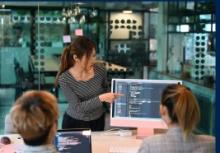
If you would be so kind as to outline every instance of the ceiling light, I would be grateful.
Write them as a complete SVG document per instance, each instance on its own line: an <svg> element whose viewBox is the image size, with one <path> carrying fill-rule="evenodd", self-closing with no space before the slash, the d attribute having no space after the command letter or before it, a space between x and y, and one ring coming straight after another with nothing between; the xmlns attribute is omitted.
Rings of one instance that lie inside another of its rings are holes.
<svg viewBox="0 0 220 153"><path fill-rule="evenodd" d="M134 12L131 10L123 10L123 13L128 14L130 14Z"/></svg>
<svg viewBox="0 0 220 153"><path fill-rule="evenodd" d="M86 19L85 18L85 14L84 16L83 14L79 20L80 25L81 24L85 23Z"/></svg>

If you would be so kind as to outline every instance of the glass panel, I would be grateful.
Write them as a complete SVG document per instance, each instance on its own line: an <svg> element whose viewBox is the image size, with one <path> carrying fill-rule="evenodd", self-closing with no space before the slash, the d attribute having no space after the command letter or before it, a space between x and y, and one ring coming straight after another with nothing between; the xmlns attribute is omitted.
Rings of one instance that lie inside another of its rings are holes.
<svg viewBox="0 0 220 153"><path fill-rule="evenodd" d="M169 51L167 64L168 70L169 73L176 76L180 77L180 76L184 79L190 79L190 80L201 84L207 86L206 82L207 83L205 79L208 77L212 77L212 80L215 80L215 46L214 48L215 42L215 36L207 33L189 33L184 35L176 34L170 34L169 37ZM208 85L214 87L214 81L212 81L212 83Z"/></svg>
<svg viewBox="0 0 220 153"><path fill-rule="evenodd" d="M171 15L174 13L178 12L178 2L173 2L169 1L168 4L168 14Z"/></svg>
<svg viewBox="0 0 220 153"><path fill-rule="evenodd" d="M215 34L209 34L208 39L208 48L207 52L211 53L209 54L214 54L215 56L216 48L216 39Z"/></svg>
<svg viewBox="0 0 220 153"><path fill-rule="evenodd" d="M199 17L199 22L204 22L208 21L211 22L211 14L200 14Z"/></svg>
<svg viewBox="0 0 220 153"><path fill-rule="evenodd" d="M168 47L168 59L167 64L168 72L171 74L175 74L180 75L181 69L180 63L181 64L183 60L183 49L184 35L176 34L170 34L168 38L169 42Z"/></svg>
<svg viewBox="0 0 220 153"><path fill-rule="evenodd" d="M82 35L84 35L88 37L89 37L96 42L98 36L97 29L98 25L97 27L97 23L86 24L82 24L82 25L78 23L71 23L69 24L70 26L70 34L72 38L73 38L78 35L81 35L80 32L81 30ZM77 33L78 30L78 34Z"/></svg>
<svg viewBox="0 0 220 153"><path fill-rule="evenodd" d="M181 2L181 0L178 4L180 12L181 11L186 11L186 2Z"/></svg>
<svg viewBox="0 0 220 153"><path fill-rule="evenodd" d="M178 25L174 24L170 24L168 27L168 32L176 32L177 28L176 26Z"/></svg>
<svg viewBox="0 0 220 153"><path fill-rule="evenodd" d="M30 11L22 10L18 11L9 9L6 12L2 11L0 13L0 22L1 20L0 29L1 29L0 36L0 60L0 84L4 85L6 84L11 86L16 84L19 86L23 85L21 81L24 81L22 77L26 77L26 73L28 70L28 63L30 52L30 33L31 25L30 20L31 16L30 15ZM18 74L18 73L22 73L23 74Z"/></svg>
<svg viewBox="0 0 220 153"><path fill-rule="evenodd" d="M91 38L98 44L98 25L95 19L98 15L97 10L91 9L80 8L79 6L71 5L65 8L53 9L49 9L39 6L39 10L36 10L35 15L36 13L36 28L34 29L34 33L36 36L35 43L35 48L34 52L32 56L32 62L35 68L35 72L37 73L37 78L38 88L42 89L46 89L54 91L54 83L57 72L59 68L60 57L63 51L65 45L69 44L76 36L80 35L84 35Z"/></svg>
<svg viewBox="0 0 220 153"><path fill-rule="evenodd" d="M216 20L216 15L214 13L213 18L214 23Z"/></svg>
<svg viewBox="0 0 220 153"><path fill-rule="evenodd" d="M187 32L191 31L190 26L186 24L181 24L183 25L177 25L176 27L176 31L179 32Z"/></svg>
<svg viewBox="0 0 220 153"><path fill-rule="evenodd" d="M115 63L119 65L125 66L133 70L134 74L135 73L133 77L143 78L143 70L144 66L155 66L157 63L157 46L156 33L156 29L158 21L158 14L155 9L154 12L147 12L143 13L137 12L130 14L124 14L120 12L114 12L114 11L110 13L110 20L109 24L110 28L110 41L108 55L108 61Z"/></svg>
<svg viewBox="0 0 220 153"><path fill-rule="evenodd" d="M195 16L191 15L187 15L189 16L184 16L180 19L182 19L181 22L182 23L189 23L193 24L195 19Z"/></svg>
<svg viewBox="0 0 220 153"><path fill-rule="evenodd" d="M154 65L154 67L157 63L157 40L155 39L150 39L149 44L149 65Z"/></svg>
<svg viewBox="0 0 220 153"><path fill-rule="evenodd" d="M195 8L195 2L187 2L186 5L186 9L189 10L194 10Z"/></svg>
<svg viewBox="0 0 220 153"><path fill-rule="evenodd" d="M149 13L144 13L144 23L146 24L143 25L144 27L143 31L144 29L144 39L150 38L149 37L149 26L150 26L149 22L150 24L149 17L150 16ZM156 20L156 19L155 18L155 20Z"/></svg>
<svg viewBox="0 0 220 153"><path fill-rule="evenodd" d="M140 67L147 64L147 53L148 43L145 41L111 41L111 46L110 50L108 60L112 62L120 65L134 68L138 65Z"/></svg>
<svg viewBox="0 0 220 153"><path fill-rule="evenodd" d="M150 13L150 22L149 37L151 38L155 38L156 36L156 29L158 22L158 14L156 13Z"/></svg>
<svg viewBox="0 0 220 153"><path fill-rule="evenodd" d="M168 18L168 22L171 23L179 23L179 19L181 18L174 16L169 16Z"/></svg>
<svg viewBox="0 0 220 153"><path fill-rule="evenodd" d="M157 45L156 34L156 30L158 23L158 13L155 13L151 12L150 15L150 22L149 37L149 56L148 54L149 61L149 65L152 66L156 66L157 64Z"/></svg>
<svg viewBox="0 0 220 153"><path fill-rule="evenodd" d="M4 123L5 115L8 113L16 98L21 95L23 91L29 89L33 87L32 78L28 73L29 69L28 63L30 54L30 45L31 41L30 37L31 29L31 17L30 10L20 9L19 10L13 9L2 9L1 7L0 12L0 107L0 134L3 134L4 130Z"/></svg>
<svg viewBox="0 0 220 153"><path fill-rule="evenodd" d="M60 9L55 9L49 10L40 6L38 6L38 8L35 12L36 16L35 21L35 25L33 29L33 37L35 38L33 44L35 49L34 50L32 55L31 56L31 61L34 68L34 73L36 74L35 78L38 89L44 89L49 90L53 92L55 91L54 86L55 77L57 73L59 66L59 59L64 47L64 41L66 41L65 36L66 36L67 24L62 15L62 10Z"/></svg>

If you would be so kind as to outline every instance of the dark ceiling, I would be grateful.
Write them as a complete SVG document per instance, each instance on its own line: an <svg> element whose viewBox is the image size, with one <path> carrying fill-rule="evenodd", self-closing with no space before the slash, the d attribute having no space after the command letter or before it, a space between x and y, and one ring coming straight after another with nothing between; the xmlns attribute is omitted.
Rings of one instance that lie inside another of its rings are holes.
<svg viewBox="0 0 220 153"><path fill-rule="evenodd" d="M63 1L58 1L42 2L36 2L30 1L32 2L22 1L10 1L8 2L0 2L1 6L3 4L6 6L4 7L11 6L26 6L24 7L32 6L36 6L37 8L38 4L43 7L64 7L70 6L79 5L82 7L89 7L98 8L104 10L117 10L130 9L140 11L144 11L157 8L157 2L145 2L147 1L141 2L142 1L134 2L100 2L90 1L92 2L87 1L78 3L77 2Z"/></svg>

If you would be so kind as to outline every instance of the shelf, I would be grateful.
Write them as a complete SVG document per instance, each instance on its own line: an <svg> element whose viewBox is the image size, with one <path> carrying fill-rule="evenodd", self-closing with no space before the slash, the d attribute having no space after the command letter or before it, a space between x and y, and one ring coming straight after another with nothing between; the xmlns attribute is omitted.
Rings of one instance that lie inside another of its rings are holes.
<svg viewBox="0 0 220 153"><path fill-rule="evenodd" d="M168 25L180 25L187 24L191 25L192 23L192 25L196 23L194 22L181 22L177 23L169 22Z"/></svg>
<svg viewBox="0 0 220 153"><path fill-rule="evenodd" d="M185 12L180 12L181 10L178 11L170 12L167 14L171 17L180 16L178 17L189 16L194 16L204 14L205 15L209 14L213 14L216 13L212 10L213 11L199 11Z"/></svg>
<svg viewBox="0 0 220 153"><path fill-rule="evenodd" d="M180 32L172 31L168 31L168 34L182 34L193 33L191 34L198 33L214 33L212 32L203 31L199 31L187 32Z"/></svg>
<svg viewBox="0 0 220 153"><path fill-rule="evenodd" d="M172 17L173 16L194 16L195 15L195 11L189 12L180 12L180 10L178 11L168 12L168 15Z"/></svg>
<svg viewBox="0 0 220 153"><path fill-rule="evenodd" d="M109 41L148 41L149 39L144 38L146 39L140 38L142 39L109 39Z"/></svg>

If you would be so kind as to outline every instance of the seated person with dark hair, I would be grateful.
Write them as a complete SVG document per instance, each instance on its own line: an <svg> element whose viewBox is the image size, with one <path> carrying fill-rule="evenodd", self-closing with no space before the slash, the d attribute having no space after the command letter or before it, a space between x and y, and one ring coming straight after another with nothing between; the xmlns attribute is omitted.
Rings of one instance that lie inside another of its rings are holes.
<svg viewBox="0 0 220 153"><path fill-rule="evenodd" d="M46 91L27 91L20 97L16 101L16 102L12 108L10 113L10 117L14 127L17 131L22 137L24 141L24 146L19 147L18 153L30 153L34 152L51 153L55 153L57 152L54 146L53 147L53 142L57 129L58 112L58 107L56 98L50 93Z"/></svg>
<svg viewBox="0 0 220 153"><path fill-rule="evenodd" d="M215 138L211 136L203 135L196 135L192 132L198 122L200 118L200 112L198 104L196 99L190 89L182 85L170 85L163 91L161 100L160 111L162 118L168 126L168 130L166 134L152 136L145 139L142 144L140 150L139 148L139 153L215 153Z"/></svg>

